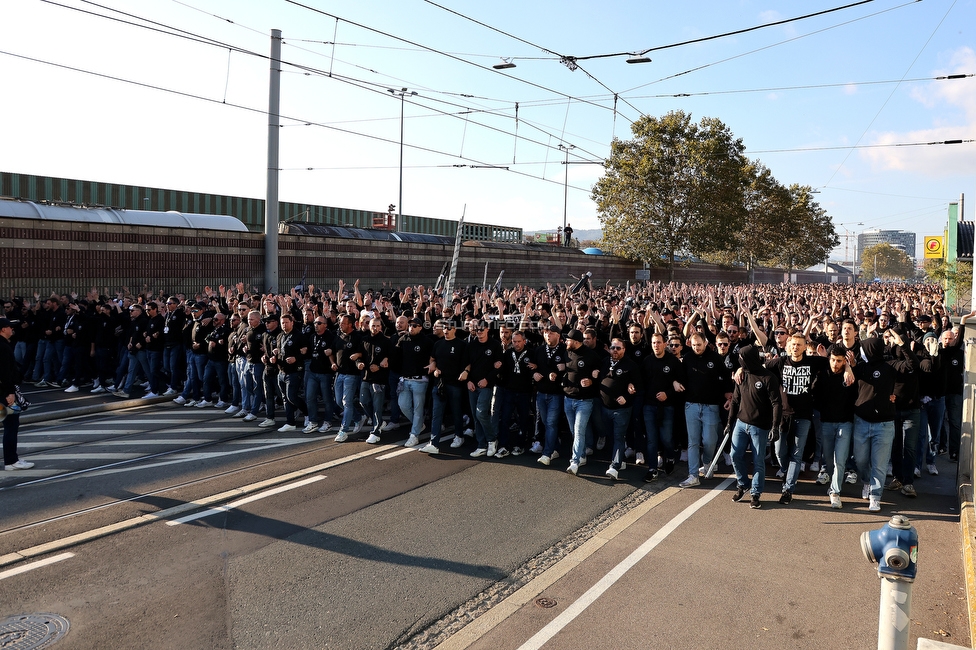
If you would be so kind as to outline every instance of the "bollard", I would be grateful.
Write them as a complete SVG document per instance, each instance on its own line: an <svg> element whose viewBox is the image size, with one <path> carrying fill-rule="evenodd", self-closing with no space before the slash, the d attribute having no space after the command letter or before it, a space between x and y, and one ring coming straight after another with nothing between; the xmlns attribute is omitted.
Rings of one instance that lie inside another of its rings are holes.
<svg viewBox="0 0 976 650"><path fill-rule="evenodd" d="M878 636L878 650L908 650L912 593L912 587L917 571L918 534L907 518L901 515L894 515L880 530L863 532L860 539L862 551L868 561L878 564L878 573L881 580L881 591Z"/></svg>

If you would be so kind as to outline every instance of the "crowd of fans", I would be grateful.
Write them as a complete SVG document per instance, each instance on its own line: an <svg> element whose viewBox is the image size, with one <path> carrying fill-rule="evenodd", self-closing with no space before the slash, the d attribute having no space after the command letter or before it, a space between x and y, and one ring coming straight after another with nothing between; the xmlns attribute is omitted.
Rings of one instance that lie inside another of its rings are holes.
<svg viewBox="0 0 976 650"><path fill-rule="evenodd" d="M420 446L422 432L431 432L423 453L473 445L472 458L535 453L546 467L562 456L574 475L595 455L609 458L608 478L618 479L630 464L641 468L648 483L687 464L686 488L711 478L720 462L731 465L737 479L736 502L750 492L752 507L760 507L767 464L783 479L779 502L788 505L802 473L808 470L839 509L843 484L860 482L870 510L879 510L884 488L913 498L915 478L936 473L935 454L958 456L963 382L961 338L951 322L939 287L927 285L725 285L645 283L625 286L593 286L585 275L575 286L517 287L493 292L472 287L446 296L425 286L361 289L358 282L323 291L311 285L280 294L264 294L244 286L205 288L196 295L119 291L114 297L97 292L4 300L5 332L22 382L72 392L111 393L123 399L167 397L186 407L215 408L256 427L321 434L336 428L336 443L362 434L371 445L402 425L408 427L406 446ZM29 464L6 451L6 469Z"/></svg>

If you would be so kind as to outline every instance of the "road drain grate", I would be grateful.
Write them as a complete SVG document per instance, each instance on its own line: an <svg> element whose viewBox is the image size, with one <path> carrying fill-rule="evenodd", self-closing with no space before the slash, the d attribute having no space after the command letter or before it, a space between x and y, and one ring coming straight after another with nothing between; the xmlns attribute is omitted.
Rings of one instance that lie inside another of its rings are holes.
<svg viewBox="0 0 976 650"><path fill-rule="evenodd" d="M554 599L543 597L536 599L535 603L538 607L545 608L550 608L554 607L558 604Z"/></svg>
<svg viewBox="0 0 976 650"><path fill-rule="evenodd" d="M48 647L62 638L67 632L69 628L69 621L65 618L57 615L47 614L25 614L10 617L0 620L0 647L4 650L34 650Z"/></svg>

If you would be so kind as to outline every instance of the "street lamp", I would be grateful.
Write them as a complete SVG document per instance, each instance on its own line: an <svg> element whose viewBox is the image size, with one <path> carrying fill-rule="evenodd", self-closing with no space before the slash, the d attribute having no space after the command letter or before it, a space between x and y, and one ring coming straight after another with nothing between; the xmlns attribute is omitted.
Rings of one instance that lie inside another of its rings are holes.
<svg viewBox="0 0 976 650"><path fill-rule="evenodd" d="M574 145L559 144L558 148L564 151L566 155L564 164L565 166L564 194L564 217L563 221L562 232L565 232L567 224L568 198L568 168L569 160L568 162L569 153L572 149L576 149Z"/></svg>
<svg viewBox="0 0 976 650"><path fill-rule="evenodd" d="M416 91L408 91L407 87L399 90L389 89L387 91L396 96L400 96L401 100L400 140L399 178L399 195L398 214L394 224L394 231L399 231L399 216L403 215L402 195L403 191L403 156L404 110L405 96L409 95L412 96L418 95Z"/></svg>

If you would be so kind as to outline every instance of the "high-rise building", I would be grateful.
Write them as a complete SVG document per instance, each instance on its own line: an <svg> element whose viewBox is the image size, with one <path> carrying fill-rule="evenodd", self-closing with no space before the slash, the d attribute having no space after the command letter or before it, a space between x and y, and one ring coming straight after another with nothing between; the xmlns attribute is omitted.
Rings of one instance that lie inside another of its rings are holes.
<svg viewBox="0 0 976 650"><path fill-rule="evenodd" d="M902 230L891 230L869 229L858 234L858 249L859 253L875 245L882 243L887 243L896 248L902 249L910 258L914 260L916 256L916 233Z"/></svg>

